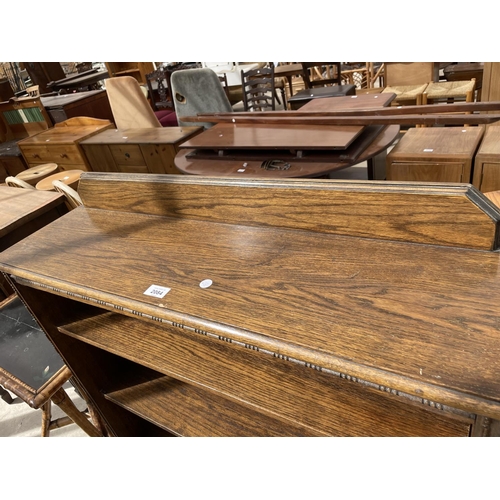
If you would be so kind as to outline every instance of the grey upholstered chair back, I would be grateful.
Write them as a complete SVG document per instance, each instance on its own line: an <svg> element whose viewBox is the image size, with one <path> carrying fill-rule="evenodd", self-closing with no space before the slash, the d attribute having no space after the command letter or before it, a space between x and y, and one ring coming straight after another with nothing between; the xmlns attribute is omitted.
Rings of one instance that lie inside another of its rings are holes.
<svg viewBox="0 0 500 500"><path fill-rule="evenodd" d="M182 120L182 116L193 116L199 113L228 112L232 112L232 108L217 74L212 70L208 68L195 69L179 70L174 72L171 77L172 95L179 126L203 126L209 129L213 123L187 122Z"/></svg>

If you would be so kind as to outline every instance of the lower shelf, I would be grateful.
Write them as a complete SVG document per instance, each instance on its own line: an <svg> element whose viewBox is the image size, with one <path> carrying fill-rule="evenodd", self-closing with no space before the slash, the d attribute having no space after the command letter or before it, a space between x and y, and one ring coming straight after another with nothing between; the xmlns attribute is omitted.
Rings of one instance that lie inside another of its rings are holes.
<svg viewBox="0 0 500 500"><path fill-rule="evenodd" d="M179 436L198 437L214 437L233 436L246 437L253 436L260 437L283 436L319 436L313 430L299 425L295 426L251 410L247 407L225 399L207 391L153 371L136 366L127 381L121 380L122 387L105 393L105 398L167 431Z"/></svg>

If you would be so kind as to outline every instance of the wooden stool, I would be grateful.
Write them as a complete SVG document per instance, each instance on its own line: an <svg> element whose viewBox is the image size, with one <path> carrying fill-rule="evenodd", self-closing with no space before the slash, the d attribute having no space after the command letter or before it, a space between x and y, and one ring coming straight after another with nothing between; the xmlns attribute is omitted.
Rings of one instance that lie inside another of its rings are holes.
<svg viewBox="0 0 500 500"><path fill-rule="evenodd" d="M34 186L41 180L57 172L59 168L57 163L46 163L32 167L20 173L15 177Z"/></svg>
<svg viewBox="0 0 500 500"><path fill-rule="evenodd" d="M392 104L393 106L396 105L406 104L407 105L422 105L422 97L428 85L426 82L425 84L411 85L392 86L388 86L383 89L382 93L392 93L396 94L396 97Z"/></svg>
<svg viewBox="0 0 500 500"><path fill-rule="evenodd" d="M77 191L79 181L81 174L85 171L78 169L68 170L59 172L48 176L36 183L36 189L43 190L49 190L56 191L52 183L56 180L59 180L73 189Z"/></svg>
<svg viewBox="0 0 500 500"><path fill-rule="evenodd" d="M430 104L436 101L446 100L448 102L454 102L458 99L463 100L466 102L473 102L476 83L475 78L467 81L457 81L435 82L429 83L422 96L422 104Z"/></svg>
<svg viewBox="0 0 500 500"><path fill-rule="evenodd" d="M2 341L2 348L0 352L0 386L0 397L7 403L11 402L9 391L13 393L32 408L42 410L41 437L48 437L52 429L75 423L91 437L103 436L104 429L98 417L89 406L90 416L78 410L63 388L64 384L72 378L72 374L44 333L16 295L0 303L0 337ZM51 403L59 406L67 416L52 421ZM95 425L88 419L91 416Z"/></svg>

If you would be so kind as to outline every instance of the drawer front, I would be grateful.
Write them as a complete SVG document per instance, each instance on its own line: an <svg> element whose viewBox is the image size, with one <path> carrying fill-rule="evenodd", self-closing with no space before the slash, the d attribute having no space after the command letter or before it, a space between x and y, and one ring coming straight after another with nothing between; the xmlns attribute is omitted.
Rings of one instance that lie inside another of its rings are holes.
<svg viewBox="0 0 500 500"><path fill-rule="evenodd" d="M44 145L40 146L21 146L22 153L30 164L34 164L54 162L60 165L69 164L85 164L81 154L76 145Z"/></svg>
<svg viewBox="0 0 500 500"><path fill-rule="evenodd" d="M145 162L140 147L137 145L110 145L109 148L113 157L113 158L117 165L126 166L144 166Z"/></svg>
<svg viewBox="0 0 500 500"><path fill-rule="evenodd" d="M451 182L455 183L466 182L470 182L470 176L464 175L464 164L459 162L455 163L425 162L396 162L387 164L387 180L396 181L436 182Z"/></svg>

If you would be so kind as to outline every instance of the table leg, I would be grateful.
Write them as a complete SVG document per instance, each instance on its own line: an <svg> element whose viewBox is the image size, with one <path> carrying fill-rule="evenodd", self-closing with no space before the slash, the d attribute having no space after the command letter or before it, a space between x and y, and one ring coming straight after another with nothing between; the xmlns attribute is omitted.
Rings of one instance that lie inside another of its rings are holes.
<svg viewBox="0 0 500 500"><path fill-rule="evenodd" d="M52 415L51 404L50 400L41 406L42 416L41 433L41 437L49 437L50 433L50 426Z"/></svg>
<svg viewBox="0 0 500 500"><path fill-rule="evenodd" d="M83 413L78 410L63 388L60 388L52 397L52 402L58 406L81 428L91 437L102 437L102 435Z"/></svg>

